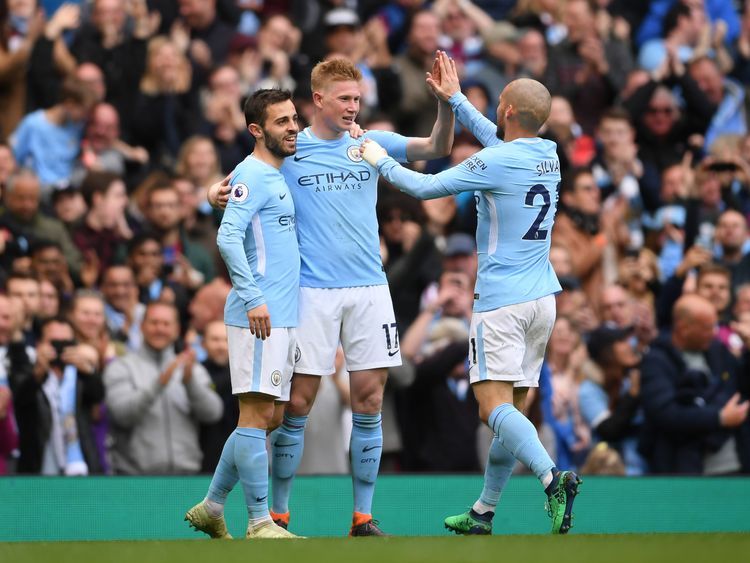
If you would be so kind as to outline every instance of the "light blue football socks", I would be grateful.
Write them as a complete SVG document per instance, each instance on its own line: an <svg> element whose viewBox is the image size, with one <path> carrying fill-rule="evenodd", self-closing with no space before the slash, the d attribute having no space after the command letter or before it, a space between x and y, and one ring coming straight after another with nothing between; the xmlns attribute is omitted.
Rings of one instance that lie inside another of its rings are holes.
<svg viewBox="0 0 750 563"><path fill-rule="evenodd" d="M352 418L353 424L350 443L350 456L352 471L354 506L354 513L371 514L373 497L381 458L383 441L382 434L382 419L380 413L374 415L353 413Z"/></svg>
<svg viewBox="0 0 750 563"><path fill-rule="evenodd" d="M272 511L276 514L283 514L289 511L288 506L293 480L302 458L304 446L304 432L308 416L293 416L285 414L281 425L271 435L272 457Z"/></svg>

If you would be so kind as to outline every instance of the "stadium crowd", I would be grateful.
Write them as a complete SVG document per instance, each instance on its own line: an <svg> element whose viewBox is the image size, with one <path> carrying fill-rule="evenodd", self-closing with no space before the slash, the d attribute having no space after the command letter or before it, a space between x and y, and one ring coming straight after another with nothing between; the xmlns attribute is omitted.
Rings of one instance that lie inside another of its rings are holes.
<svg viewBox="0 0 750 563"><path fill-rule="evenodd" d="M553 93L552 111L542 135L557 142L562 178L550 258L563 288L539 388L527 407L558 467L603 474L730 474L750 472L750 228L750 8L724 0L303 0L7 0L0 15L0 341L0 474L186 474L212 471L238 416L231 390L223 306L231 285L215 245L220 213L207 205L206 189L229 173L254 147L242 113L243 98L263 87L290 88L303 125L311 116L310 68L327 57L347 57L363 72L360 126L428 137L438 110L424 79L439 48L457 61L464 94L492 120L499 91L515 77L533 77ZM403 366L390 370L383 411L383 472L475 472L485 458L477 405L468 382L468 332L476 273L476 201L471 195L418 202L381 181L378 203L382 257L398 319ZM342 358L336 374L324 381L308 425L302 473L347 473L347 377ZM424 172L438 172L478 152L480 144L458 125L450 158L412 164Z"/></svg>

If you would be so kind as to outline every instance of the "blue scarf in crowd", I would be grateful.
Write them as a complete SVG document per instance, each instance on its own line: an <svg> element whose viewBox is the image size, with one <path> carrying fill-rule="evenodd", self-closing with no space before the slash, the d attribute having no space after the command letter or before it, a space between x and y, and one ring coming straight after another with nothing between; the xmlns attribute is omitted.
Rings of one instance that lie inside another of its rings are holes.
<svg viewBox="0 0 750 563"><path fill-rule="evenodd" d="M81 448L76 419L77 371L73 365L66 365L64 370L62 379L58 379L56 373L50 372L43 386L43 390L50 404L52 417L52 426L50 438L50 445L57 464L67 476L88 475L88 469Z"/></svg>

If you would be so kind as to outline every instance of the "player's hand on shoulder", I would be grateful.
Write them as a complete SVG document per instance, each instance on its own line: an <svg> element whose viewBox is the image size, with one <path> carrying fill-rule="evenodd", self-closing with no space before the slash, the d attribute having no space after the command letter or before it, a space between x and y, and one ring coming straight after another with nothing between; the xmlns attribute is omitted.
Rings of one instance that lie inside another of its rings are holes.
<svg viewBox="0 0 750 563"><path fill-rule="evenodd" d="M250 332L258 338L264 340L270 335L271 331L270 313L269 312L266 304L263 304L248 311L247 314Z"/></svg>
<svg viewBox="0 0 750 563"><path fill-rule="evenodd" d="M209 203L213 208L220 209L226 208L231 190L229 184L231 175L227 175L222 181L215 183L209 187L207 194L207 199Z"/></svg>
<svg viewBox="0 0 750 563"><path fill-rule="evenodd" d="M374 167L381 158L388 156L387 151L375 141L371 139L365 139L360 146L360 152L364 160Z"/></svg>
<svg viewBox="0 0 750 563"><path fill-rule="evenodd" d="M350 126L349 133L350 137L354 139L358 139L364 135L368 131L360 126L360 125L353 121L351 128Z"/></svg>

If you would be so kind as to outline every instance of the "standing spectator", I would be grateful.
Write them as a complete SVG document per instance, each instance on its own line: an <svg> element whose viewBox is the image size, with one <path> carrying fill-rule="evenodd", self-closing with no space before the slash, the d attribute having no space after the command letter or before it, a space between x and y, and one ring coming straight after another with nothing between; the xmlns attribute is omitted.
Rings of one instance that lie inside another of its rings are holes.
<svg viewBox="0 0 750 563"><path fill-rule="evenodd" d="M207 357L202 363L211 379L214 389L221 399L223 404L223 413L221 418L212 424L202 424L200 431L200 443L203 456L201 473L212 473L219 460L224 443L232 432L236 429L239 416L239 409L238 402L232 393L229 366L229 356L226 329L222 317L207 324L204 331L203 344Z"/></svg>
<svg viewBox="0 0 750 563"><path fill-rule="evenodd" d="M81 190L88 209L83 221L73 233L73 240L80 251L90 260L95 260L99 273L116 261L121 261L125 256L125 248L128 240L133 236L125 212L128 201L126 187L123 181L117 175L107 172L91 171L85 177Z"/></svg>
<svg viewBox="0 0 750 563"><path fill-rule="evenodd" d="M17 299L19 303L21 316L20 325L24 342L29 345L33 345L36 343L38 326L37 322L40 305L40 286L38 280L30 274L13 273L7 278L5 288L8 297Z"/></svg>
<svg viewBox="0 0 750 563"><path fill-rule="evenodd" d="M142 147L133 147L124 142L120 137L120 116L116 108L110 104L100 102L93 108L82 143L82 150L74 177L74 183L80 184L79 176L83 176L87 170L109 172L124 178L129 178L139 171L140 167L147 164L149 160L149 153Z"/></svg>
<svg viewBox="0 0 750 563"><path fill-rule="evenodd" d="M622 458L628 475L643 475L647 469L645 462L637 450L638 443L643 423L643 415L640 411L640 373L637 369L640 363L640 355L631 343L631 332L626 329L603 326L590 334L587 346L590 357L599 369L593 372L588 378L581 382L578 392L578 400L582 417L591 430L595 441L605 441L616 448Z"/></svg>
<svg viewBox="0 0 750 563"><path fill-rule="evenodd" d="M646 457L652 472L674 474L724 474L750 471L750 444L742 426L745 422L750 405L739 393L747 388L747 375L725 347L713 338L718 319L714 306L702 297L695 295L681 297L674 306L672 332L654 343L644 357L641 369L642 383L642 401L646 416L646 425L641 450ZM750 333L745 329L742 337L749 338Z"/></svg>
<svg viewBox="0 0 750 563"><path fill-rule="evenodd" d="M138 300L145 305L152 301L162 301L176 304L180 311L186 310L188 298L186 289L179 284L170 279L171 269L166 267L161 243L157 235L146 232L135 236L131 241L128 250L128 264L134 274L138 291Z"/></svg>
<svg viewBox="0 0 750 563"><path fill-rule="evenodd" d="M115 442L112 453L115 472L119 474L177 474L196 473L201 470L202 457L199 441L199 424L219 421L222 414L222 400L211 388L211 380L204 367L194 362L194 353L188 349L176 355L174 346L179 334L178 313L174 306L164 303L150 303L147 308L142 326L144 343L141 349L127 354L111 363L105 371L106 403L112 419Z"/></svg>
<svg viewBox="0 0 750 563"><path fill-rule="evenodd" d="M652 74L649 80L635 90L624 102L624 107L633 118L636 131L636 141L640 148L639 157L645 166L653 166L661 172L666 167L680 161L688 147L688 140L692 134L704 134L716 109L686 71L683 64L674 53L670 53L665 63ZM684 101L684 107L680 108L672 90L675 85L680 87Z"/></svg>
<svg viewBox="0 0 750 563"><path fill-rule="evenodd" d="M198 209L203 214L211 214L211 209L206 200L207 190L210 185L222 180L223 177L219 155L210 138L203 136L196 135L187 139L181 146L175 167L175 173L189 180L194 186L196 191L195 195L200 203Z"/></svg>
<svg viewBox="0 0 750 563"><path fill-rule="evenodd" d="M402 94L398 114L399 131L406 135L425 137L429 136L436 118L436 109L433 95L424 83L425 72L430 71L438 44L440 30L438 17L430 10L421 10L412 17L405 53L396 58L395 65L401 79Z"/></svg>
<svg viewBox="0 0 750 563"><path fill-rule="evenodd" d="M34 46L44 27L44 16L42 10L38 8L35 1L7 2L4 16L0 21L0 93L0 107L4 108L0 115L0 141L6 141L25 113L26 103L26 75Z"/></svg>
<svg viewBox="0 0 750 563"><path fill-rule="evenodd" d="M142 343L141 325L145 312L145 307L138 299L138 289L132 269L126 265L112 265L104 270L100 287L105 303L105 317L110 336L114 342L124 344L128 351L133 351L139 349Z"/></svg>
<svg viewBox="0 0 750 563"><path fill-rule="evenodd" d="M627 74L633 65L628 43L618 36L602 37L597 31L592 7L587 0L569 0L562 5L562 17L567 29L567 37L550 54L547 69L546 81L552 94L564 96L570 100L575 114L581 122L584 132L592 133L600 115L604 109L610 106L616 96L625 84Z"/></svg>
<svg viewBox="0 0 750 563"><path fill-rule="evenodd" d="M146 60L146 69L140 81L139 91L136 93L129 125L129 140L135 145L144 147L149 153L152 166L172 167L181 143L196 130L200 114L198 97L192 87L192 72L189 60L169 38L158 36L149 41Z"/></svg>
<svg viewBox="0 0 750 563"><path fill-rule="evenodd" d="M185 336L186 344L192 347L196 353L197 360L203 362L206 358L207 351L203 344L206 329L211 322L223 319L225 304L230 291L231 287L226 281L216 277L213 281L201 287L194 295L188 307L190 317L188 330Z"/></svg>
<svg viewBox="0 0 750 563"><path fill-rule="evenodd" d="M68 183L72 175L74 163L79 152L84 123L95 103L94 93L81 82L74 78L69 78L62 84L57 103L48 109L35 111L25 116L13 134L13 145L15 157L20 165L32 168L37 174L48 195L52 189Z"/></svg>
<svg viewBox="0 0 750 563"><path fill-rule="evenodd" d="M20 323L22 317L20 313L20 303L13 304L10 298L0 293L0 477L8 473L7 460L11 454L18 446L18 437L13 408L12 393L10 389L8 375L11 371L17 373L22 368L18 364L19 353L23 362L27 362Z"/></svg>
<svg viewBox="0 0 750 563"><path fill-rule="evenodd" d="M41 197L41 188L39 179L35 173L27 169L21 169L10 177L5 189L4 198L5 209L0 210L0 219L9 231L17 244L28 250L32 243L39 239L57 241L62 247L66 262L73 273L81 270L81 254L72 241L63 224L56 219L46 216L40 211Z"/></svg>
<svg viewBox="0 0 750 563"><path fill-rule="evenodd" d="M613 270L614 250L629 233L623 223L624 201L620 200L603 212L601 204L601 193L590 170L585 168L572 171L565 179L563 184L558 216L555 222L553 234L556 243L567 248L573 261L573 275L579 279L591 303L596 307L599 299L599 290L605 278L605 269Z"/></svg>
<svg viewBox="0 0 750 563"><path fill-rule="evenodd" d="M178 191L171 185L155 185L147 194L145 216L150 227L158 234L164 257L165 265L172 268L172 273L175 280L188 290L193 291L203 284L212 280L214 276L214 261L205 248L193 242L184 230Z"/></svg>
<svg viewBox="0 0 750 563"><path fill-rule="evenodd" d="M32 369L12 373L11 382L19 431L21 456L18 461L18 473L53 475L84 475L101 472L100 460L91 428L91 408L104 398L104 390L98 369L96 351L87 345L75 343L73 327L65 320L51 319L42 323L40 340L36 349L36 361Z"/></svg>
<svg viewBox="0 0 750 563"><path fill-rule="evenodd" d="M182 25L177 28L181 31L185 31L189 34L187 38L187 52L194 65L199 69L203 76L201 83L205 78L205 74L209 69L226 60L229 50L229 44L234 34L234 29L228 24L219 18L217 12L217 0L179 0L179 8Z"/></svg>
<svg viewBox="0 0 750 563"><path fill-rule="evenodd" d="M692 78L711 104L715 106L716 110L713 116L704 136L704 149L709 150L717 138L725 134L745 135L748 131L747 100L747 92L743 85L731 78L725 77L722 73L716 62L706 55L690 62L688 68L689 73Z"/></svg>
<svg viewBox="0 0 750 563"><path fill-rule="evenodd" d="M551 426L556 439L556 463L558 467L565 469L577 467L584 459L591 443L591 434L581 415L578 399L578 389L587 372L585 364L587 359L585 346L582 342L581 334L567 317L561 316L556 319L549 341L545 363L549 369L551 378L551 402L549 416L545 422Z"/></svg>
<svg viewBox="0 0 750 563"><path fill-rule="evenodd" d="M122 115L131 116L138 83L144 71L146 52L146 42L155 31L157 16L149 13L146 0L132 0L128 2L124 0L94 0L89 21L84 23L77 32L70 48L70 54L77 63L93 63L102 70L105 78L107 96L106 100L114 105Z"/></svg>
<svg viewBox="0 0 750 563"><path fill-rule="evenodd" d="M208 77L208 89L204 98L203 113L208 124L211 138L219 154L222 174L230 172L236 164L252 151L254 145L254 141L247 128L242 110L243 94L238 70L229 64L217 66Z"/></svg>

